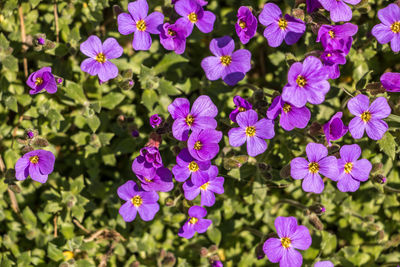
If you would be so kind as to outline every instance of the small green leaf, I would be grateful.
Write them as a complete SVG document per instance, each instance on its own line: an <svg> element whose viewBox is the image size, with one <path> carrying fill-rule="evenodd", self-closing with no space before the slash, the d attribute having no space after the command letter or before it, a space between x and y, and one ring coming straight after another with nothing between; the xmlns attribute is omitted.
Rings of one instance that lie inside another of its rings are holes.
<svg viewBox="0 0 400 267"><path fill-rule="evenodd" d="M106 95L106 96L101 99L101 106L108 109L113 109L122 102L125 97L126 96L120 93L113 92Z"/></svg>
<svg viewBox="0 0 400 267"><path fill-rule="evenodd" d="M211 227L213 228L208 229L207 234L208 238L218 246L221 240L222 236L222 235L219 229L215 227Z"/></svg>
<svg viewBox="0 0 400 267"><path fill-rule="evenodd" d="M175 53L167 53L163 58L154 68L154 71L156 75L166 71L170 68L169 67L175 64L180 63L186 62L190 61L186 58L185 58L182 56Z"/></svg>
<svg viewBox="0 0 400 267"><path fill-rule="evenodd" d="M32 227L36 227L37 221L37 219L35 215L29 207L25 207L22 214L24 221Z"/></svg>
<svg viewBox="0 0 400 267"><path fill-rule="evenodd" d="M93 133L95 133L98 128L99 128L101 123L99 118L95 115L94 115L87 117L87 122L89 126Z"/></svg>
<svg viewBox="0 0 400 267"><path fill-rule="evenodd" d="M392 159L394 160L396 151L396 142L393 136L388 132L386 132L382 139L378 140L378 143L380 147L381 152L382 151Z"/></svg>
<svg viewBox="0 0 400 267"><path fill-rule="evenodd" d="M52 243L49 243L48 246L47 252L47 256L52 260L56 262L58 262L64 259L64 258L62 250L58 249L57 246Z"/></svg>
<svg viewBox="0 0 400 267"><path fill-rule="evenodd" d="M142 96L142 102L146 107L149 111L153 111L153 107L156 102L157 102L158 98L158 96L156 92L152 90L146 89L145 89Z"/></svg>
<svg viewBox="0 0 400 267"><path fill-rule="evenodd" d="M14 96L10 96L6 98L5 103L7 107L15 112L18 112L18 106L16 98Z"/></svg>
<svg viewBox="0 0 400 267"><path fill-rule="evenodd" d="M73 99L76 103L83 104L88 101L81 86L77 84L69 81L65 87L62 87L68 97Z"/></svg>

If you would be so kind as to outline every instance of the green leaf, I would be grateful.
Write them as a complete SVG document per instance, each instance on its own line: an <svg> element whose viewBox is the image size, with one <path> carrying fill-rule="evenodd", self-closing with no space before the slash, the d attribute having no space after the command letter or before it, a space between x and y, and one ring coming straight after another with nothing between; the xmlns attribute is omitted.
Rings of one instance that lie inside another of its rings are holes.
<svg viewBox="0 0 400 267"><path fill-rule="evenodd" d="M2 62L3 66L11 71L18 72L18 59L11 55L7 56L6 56Z"/></svg>
<svg viewBox="0 0 400 267"><path fill-rule="evenodd" d="M72 136L71 139L76 143L77 143L78 146L86 145L88 141L89 133L80 131L80 132Z"/></svg>
<svg viewBox="0 0 400 267"><path fill-rule="evenodd" d="M380 147L381 152L382 151L392 159L394 160L396 151L396 142L393 136L388 132L386 132L384 136L379 140L377 141Z"/></svg>
<svg viewBox="0 0 400 267"><path fill-rule="evenodd" d="M16 98L14 96L10 96L6 98L5 103L7 107L15 112L18 112L18 106Z"/></svg>
<svg viewBox="0 0 400 267"><path fill-rule="evenodd" d="M22 213L22 214L24 221L32 227L35 227L37 223L37 219L35 215L29 207L25 207L25 208Z"/></svg>
<svg viewBox="0 0 400 267"><path fill-rule="evenodd" d="M160 62L154 67L154 71L156 75L166 71L170 68L169 67L175 64L179 63L188 62L189 60L178 54L172 52L167 54L166 54Z"/></svg>
<svg viewBox="0 0 400 267"><path fill-rule="evenodd" d="M52 243L48 243L47 254L48 257L52 260L56 262L58 262L64 259L63 253L62 250L58 249L57 246Z"/></svg>
<svg viewBox="0 0 400 267"><path fill-rule="evenodd" d="M158 97L157 93L153 90L145 89L142 96L142 102L146 107L149 111L153 111L153 107L156 102L157 102L158 98Z"/></svg>
<svg viewBox="0 0 400 267"><path fill-rule="evenodd" d="M166 80L163 78L161 78L159 83L159 87L157 89L160 94L175 95L180 95L183 93L170 81Z"/></svg>
<svg viewBox="0 0 400 267"><path fill-rule="evenodd" d="M95 115L94 115L87 117L87 122L89 126L93 133L97 132L96 131L99 127L101 123L99 118Z"/></svg>
<svg viewBox="0 0 400 267"><path fill-rule="evenodd" d="M125 97L126 96L120 93L113 92L106 95L106 96L101 99L101 106L108 109L113 109L122 102Z"/></svg>
<svg viewBox="0 0 400 267"><path fill-rule="evenodd" d="M83 88L79 85L73 82L68 81L66 86L61 88L65 91L66 95L67 96L75 101L76 103L83 104L87 102L87 99L84 93Z"/></svg>
<svg viewBox="0 0 400 267"><path fill-rule="evenodd" d="M218 246L221 240L222 236L222 235L219 229L215 227L211 227L213 228L208 229L207 234L208 238Z"/></svg>

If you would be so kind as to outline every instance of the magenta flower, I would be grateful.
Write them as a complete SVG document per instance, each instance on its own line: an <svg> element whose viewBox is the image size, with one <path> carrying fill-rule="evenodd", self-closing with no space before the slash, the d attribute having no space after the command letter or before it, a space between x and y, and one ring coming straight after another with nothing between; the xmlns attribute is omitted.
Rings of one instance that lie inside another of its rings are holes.
<svg viewBox="0 0 400 267"><path fill-rule="evenodd" d="M44 67L39 70L30 74L26 82L26 83L31 89L29 92L31 95L39 93L41 90L45 89L48 93L53 94L57 92L57 84L54 76L52 73L51 67Z"/></svg>
<svg viewBox="0 0 400 267"><path fill-rule="evenodd" d="M216 17L212 12L208 11L204 11L202 5L199 4L198 1L192 0L181 0L175 4L175 11L182 17L175 22L182 24L186 29L186 36L189 36L192 32L195 24L199 30L204 33L210 33L213 29L214 24Z"/></svg>
<svg viewBox="0 0 400 267"><path fill-rule="evenodd" d="M352 11L351 9L346 3L353 5L355 5L359 4L361 0L320 0L318 1L322 4L323 8L330 12L330 17L333 22L350 21L352 18Z"/></svg>
<svg viewBox="0 0 400 267"><path fill-rule="evenodd" d="M312 240L309 230L303 225L298 225L295 217L282 217L278 216L275 220L274 224L279 238L269 238L264 244L263 249L268 258L271 262L275 263L279 262L281 267L300 267L302 264L302 255L295 249L303 250L307 250L311 246Z"/></svg>
<svg viewBox="0 0 400 267"><path fill-rule="evenodd" d="M174 174L175 180L179 182L183 182L187 180L191 175L191 180L193 184L198 184L202 185L208 177L207 171L211 165L211 161L199 161L192 157L189 152L187 148L183 148L180 152L176 158L177 163L172 169L172 173Z"/></svg>
<svg viewBox="0 0 400 267"><path fill-rule="evenodd" d="M45 43L45 39L41 37L37 38L37 43L41 45L44 45Z"/></svg>
<svg viewBox="0 0 400 267"><path fill-rule="evenodd" d="M318 8L322 8L322 6L319 1L320 0L306 0L307 12L310 13L315 12L313 11L320 9Z"/></svg>
<svg viewBox="0 0 400 267"><path fill-rule="evenodd" d="M119 208L119 214L123 217L124 221L129 222L133 221L138 213L143 221L151 221L159 210L159 205L157 202L159 198L158 194L154 191L147 192L140 189L134 182L130 180L118 188L117 193L121 199L127 201Z"/></svg>
<svg viewBox="0 0 400 267"><path fill-rule="evenodd" d="M248 7L242 6L238 9L237 19L238 18L237 22L235 25L236 32L240 40L243 44L247 44L251 38L253 38L256 32L258 23L257 18L253 15L251 10Z"/></svg>
<svg viewBox="0 0 400 267"><path fill-rule="evenodd" d="M372 35L377 39L380 44L385 44L390 42L391 48L394 52L400 52L400 8L397 4L393 3L378 11L378 18L380 19L381 23L374 26L372 30Z"/></svg>
<svg viewBox="0 0 400 267"><path fill-rule="evenodd" d="M264 31L264 36L268 41L269 46L274 47L279 47L284 39L287 45L292 45L296 43L301 37L304 33L306 28L305 22L301 20L288 15L283 16L281 11L279 7L275 4L271 3L267 3L264 7L259 16L259 22L267 27Z"/></svg>
<svg viewBox="0 0 400 267"><path fill-rule="evenodd" d="M52 152L44 150L36 150L25 153L21 158L19 158L15 165L16 179L19 180L25 180L29 176L34 180L41 183L45 183L48 179L48 175L53 172L54 169L55 157Z"/></svg>
<svg viewBox="0 0 400 267"><path fill-rule="evenodd" d="M386 73L384 73L380 78L381 83L384 88L389 92L400 92L400 73L396 73L388 72Z"/></svg>
<svg viewBox="0 0 400 267"><path fill-rule="evenodd" d="M208 4L208 2L204 0L195 0L199 5L204 6ZM171 0L171 3L174 4L178 2L178 1L182 1L180 0Z"/></svg>
<svg viewBox="0 0 400 267"><path fill-rule="evenodd" d="M219 146L218 144L222 138L222 132L211 129L202 129L193 131L189 138L187 142L189 152L192 157L200 161L208 161L214 158L218 154L219 150Z"/></svg>
<svg viewBox="0 0 400 267"><path fill-rule="evenodd" d="M290 162L291 172L291 176L295 179L303 179L302 187L305 192L311 192L319 194L323 191L324 187L323 181L320 175L320 173L325 176L334 181L337 181L338 177L338 170L337 161L336 157L332 156L328 156L328 151L326 147L321 144L315 143L309 143L306 147L306 153L308 158L308 162L306 159L299 157L295 158Z"/></svg>
<svg viewBox="0 0 400 267"><path fill-rule="evenodd" d="M338 161L339 175L337 181L338 181L337 185L339 190L343 192L355 192L360 187L360 182L364 182L368 180L370 172L372 168L372 164L366 159L362 159L358 160L361 155L361 148L356 144L351 145L343 145L340 150L340 154L341 158Z"/></svg>
<svg viewBox="0 0 400 267"><path fill-rule="evenodd" d="M212 223L212 221L208 219L203 219L207 214L207 212L205 208L198 206L193 206L188 210L189 218L180 229L178 235L185 238L189 239L193 237L195 233L195 232L202 233L206 232L208 228Z"/></svg>
<svg viewBox="0 0 400 267"><path fill-rule="evenodd" d="M157 168L153 177L148 177L138 174L136 174L141 183L141 187L146 191L157 191L168 192L172 190L174 186L173 182L172 181L172 174L170 170L169 169L162 166L162 167Z"/></svg>
<svg viewBox="0 0 400 267"><path fill-rule="evenodd" d="M390 115L391 109L387 102L386 97L379 97L373 101L371 105L369 105L369 100L367 96L361 94L349 100L347 106L351 114L357 116L351 120L349 124L349 129L351 134L355 139L359 139L363 137L365 130L370 139L377 140L381 139L388 128L388 126L386 122L382 120Z"/></svg>
<svg viewBox="0 0 400 267"><path fill-rule="evenodd" d="M340 139L342 137L347 133L348 129L348 128L343 122L341 118L342 118L342 112L337 112L323 127L323 129L328 145L331 146L331 141Z"/></svg>
<svg viewBox="0 0 400 267"><path fill-rule="evenodd" d="M215 194L224 194L224 188L223 186L224 182L224 177L217 177L218 173L218 168L215 166L211 166L207 173L206 178L202 184L193 184L191 180L186 181L183 185L184 195L187 200L192 200L196 198L201 193L201 206L205 206L212 207L215 203Z"/></svg>
<svg viewBox="0 0 400 267"><path fill-rule="evenodd" d="M287 131L291 131L295 128L301 128L301 129L306 127L311 117L311 113L306 106L299 108L296 107L287 102L282 101L282 97L277 95L273 100L268 110L266 116L267 114L268 119L273 120L280 114L280 120L279 122L283 129Z"/></svg>
<svg viewBox="0 0 400 267"><path fill-rule="evenodd" d="M140 156L136 157L132 164L132 171L137 175L142 175L146 177L154 177L155 173L157 169L163 166L162 159L160 154L158 148L154 147L145 147L140 150Z"/></svg>
<svg viewBox="0 0 400 267"><path fill-rule="evenodd" d="M333 263L330 261L320 261L316 263L315 263L314 267L334 267Z"/></svg>
<svg viewBox="0 0 400 267"><path fill-rule="evenodd" d="M282 94L282 100L290 103L296 107L300 108L306 105L307 102L314 104L321 104L325 100L325 96L330 89L330 85L327 80L329 75L328 70L324 67L319 59L313 56L309 56L302 62L304 63L297 62L291 65L288 74L288 83L284 86Z"/></svg>
<svg viewBox="0 0 400 267"><path fill-rule="evenodd" d="M210 50L214 56L207 57L202 60L201 65L208 79L213 81L222 78L225 83L231 86L235 85L244 78L246 73L251 69L251 53L245 49L240 49L234 52L235 44L232 38L228 36L225 36L220 38L212 39L209 46Z"/></svg>
<svg viewBox="0 0 400 267"><path fill-rule="evenodd" d="M186 37L187 35L185 26L181 23L169 24L171 23L164 23L160 29L160 42L163 46L165 49L174 51L177 54L181 54L185 51L186 45Z"/></svg>
<svg viewBox="0 0 400 267"><path fill-rule="evenodd" d="M335 50L333 51L327 50L322 53L321 58L322 61L324 66L328 71L328 77L331 79L336 79L340 77L340 72L339 65L344 65L346 62L345 54L340 50Z"/></svg>
<svg viewBox="0 0 400 267"><path fill-rule="evenodd" d="M231 129L228 133L230 145L234 147L238 147L242 145L247 141L247 151L248 155L254 157L264 152L267 148L267 144L265 139L272 139L275 134L274 129L274 125L273 121L264 118L258 121L258 116L256 111L253 110L249 110L244 112L239 113L236 118L239 127Z"/></svg>
<svg viewBox="0 0 400 267"><path fill-rule="evenodd" d="M349 52L353 41L353 36L358 32L358 26L351 23L346 23L342 25L322 25L319 29L316 42L321 42L324 49L329 51L336 50L341 50L346 56Z"/></svg>
<svg viewBox="0 0 400 267"><path fill-rule="evenodd" d="M213 118L218 114L218 110L209 97L205 95L201 95L195 100L191 109L190 108L190 102L185 98L178 98L173 101L173 103L168 106L168 110L171 115L171 117L175 120L172 127L173 136L178 140L182 141L186 141L188 138L190 130L211 129L215 129L217 126L217 121Z"/></svg>
<svg viewBox="0 0 400 267"><path fill-rule="evenodd" d="M82 71L86 72L93 76L98 75L100 81L105 82L118 76L118 68L112 63L108 60L120 57L123 53L123 49L114 38L107 38L103 44L97 36L91 35L85 42L81 43L80 47L80 51L84 54L89 57L81 63L81 67Z"/></svg>
<svg viewBox="0 0 400 267"><path fill-rule="evenodd" d="M158 127L162 122L162 118L157 114L155 114L151 116L150 119L150 125L153 127L151 128L155 128Z"/></svg>
<svg viewBox="0 0 400 267"><path fill-rule="evenodd" d="M229 116L232 122L237 122L236 119L237 115L241 112L243 112L252 109L252 105L248 101L237 95L233 99L233 101L236 106L235 110L232 111Z"/></svg>
<svg viewBox="0 0 400 267"><path fill-rule="evenodd" d="M212 267L223 267L223 263L220 261L215 261L212 263Z"/></svg>
<svg viewBox="0 0 400 267"><path fill-rule="evenodd" d="M149 50L152 43L151 34L160 34L159 26L163 24L164 16L161 12L154 12L148 15L148 4L146 0L138 0L128 4L128 9L129 13L123 13L119 14L117 19L118 23L118 31L124 35L128 35L134 33L134 36L132 44L134 50Z"/></svg>

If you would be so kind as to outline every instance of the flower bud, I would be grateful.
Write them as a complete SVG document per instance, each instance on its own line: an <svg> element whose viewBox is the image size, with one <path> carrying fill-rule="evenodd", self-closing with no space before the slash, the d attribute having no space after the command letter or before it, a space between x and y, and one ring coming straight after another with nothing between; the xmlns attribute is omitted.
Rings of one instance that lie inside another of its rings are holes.
<svg viewBox="0 0 400 267"><path fill-rule="evenodd" d="M324 214L326 210L324 206L320 204L317 204L310 206L308 209L312 212L318 215L320 215Z"/></svg>
<svg viewBox="0 0 400 267"><path fill-rule="evenodd" d="M171 206L175 205L174 204L174 199L172 197L168 197L165 201L165 205L170 207Z"/></svg>
<svg viewBox="0 0 400 267"><path fill-rule="evenodd" d="M208 249L204 247L202 247L200 251L200 256L203 257L207 257L208 253Z"/></svg>
<svg viewBox="0 0 400 267"><path fill-rule="evenodd" d="M56 46L54 42L47 40L46 39L45 45L44 43L43 47L45 50L49 50L55 48L55 46Z"/></svg>
<svg viewBox="0 0 400 267"><path fill-rule="evenodd" d="M44 138L38 137L36 137L33 142L33 145L40 147L45 147L49 145L48 141Z"/></svg>
<svg viewBox="0 0 400 267"><path fill-rule="evenodd" d="M255 249L256 256L258 260L260 260L264 258L265 256L265 254L263 250L263 243L260 243Z"/></svg>
<svg viewBox="0 0 400 267"><path fill-rule="evenodd" d="M131 131L131 133L132 137L136 138L139 137L139 133L138 130L135 129Z"/></svg>
<svg viewBox="0 0 400 267"><path fill-rule="evenodd" d="M162 262L162 266L169 267L171 267L175 265L176 261L176 259L173 253L172 252L168 252L166 256Z"/></svg>
<svg viewBox="0 0 400 267"><path fill-rule="evenodd" d="M208 250L209 250L210 254L211 253L217 252L218 248L216 245L211 245Z"/></svg>
<svg viewBox="0 0 400 267"><path fill-rule="evenodd" d="M373 173L378 171L382 169L383 168L383 164L380 162L378 163L376 163L372 164L372 168L371 173Z"/></svg>
<svg viewBox="0 0 400 267"><path fill-rule="evenodd" d="M123 78L128 79L132 79L133 75L133 73L132 69L128 69L123 71L122 72L121 74Z"/></svg>
<svg viewBox="0 0 400 267"><path fill-rule="evenodd" d="M380 175L376 175L373 177L373 181L374 181L380 184L385 184L387 180L388 179L384 176L379 174Z"/></svg>
<svg viewBox="0 0 400 267"><path fill-rule="evenodd" d="M310 135L313 136L318 136L323 134L323 130L322 125L317 122L313 122L310 127L309 130Z"/></svg>

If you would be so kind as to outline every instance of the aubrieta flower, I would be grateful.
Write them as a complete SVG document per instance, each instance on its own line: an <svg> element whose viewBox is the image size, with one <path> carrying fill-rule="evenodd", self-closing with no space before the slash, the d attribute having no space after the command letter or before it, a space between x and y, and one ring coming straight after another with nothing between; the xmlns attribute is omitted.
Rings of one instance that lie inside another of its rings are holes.
<svg viewBox="0 0 400 267"><path fill-rule="evenodd" d="M326 147L321 144L315 143L309 143L306 147L306 152L308 160L300 157L295 158L290 162L291 172L291 176L295 179L303 179L302 187L305 192L311 192L319 194L323 191L324 187L324 183L320 175L320 173L325 176L334 181L336 181L338 176L338 168L337 161L336 157L332 156L328 156L328 151Z"/></svg>
<svg viewBox="0 0 400 267"><path fill-rule="evenodd" d="M331 50L327 50L322 53L321 58L325 68L328 70L329 78L330 79L335 79L339 78L340 74L339 64L340 65L344 65L346 62L345 54L340 50L336 50L330 51Z"/></svg>
<svg viewBox="0 0 400 267"><path fill-rule="evenodd" d="M338 183L337 184L338 189L343 192L355 192L360 187L360 182L364 182L368 180L370 172L372 168L372 164L366 159L358 159L361 155L361 148L356 144L351 145L343 145L340 150L340 154L341 158L338 161L339 175L337 179Z"/></svg>
<svg viewBox="0 0 400 267"><path fill-rule="evenodd" d="M162 118L157 114L155 114L151 116L150 119L150 125L153 127L151 128L155 128L158 127L162 122Z"/></svg>
<svg viewBox="0 0 400 267"><path fill-rule="evenodd" d="M281 96L276 96L273 100L266 114L269 120L274 120L280 113L280 119L279 124L280 122L281 127L287 131L291 131L295 128L301 128L301 129L306 127L311 117L311 113L306 106L299 108L296 107L287 102L283 101Z"/></svg>
<svg viewBox="0 0 400 267"><path fill-rule="evenodd" d="M195 0L199 5L204 6L208 4L208 2L204 0ZM178 1L182 1L180 0L171 0L171 3L174 4L178 2Z"/></svg>
<svg viewBox="0 0 400 267"><path fill-rule="evenodd" d="M309 230L303 225L298 225L297 221L295 217L282 217L278 216L275 220L274 224L279 238L270 238L264 243L263 248L264 252L267 256L270 261L274 263L279 262L281 267L301 267L303 259L301 254L295 249L303 250L307 250L311 246L312 240Z"/></svg>
<svg viewBox="0 0 400 267"><path fill-rule="evenodd" d="M29 92L31 95L39 93L41 90L45 89L48 93L53 94L57 92L57 86L55 78L53 74L52 73L51 67L44 67L39 70L30 74L26 82L27 84L31 89Z"/></svg>
<svg viewBox="0 0 400 267"><path fill-rule="evenodd" d="M351 114L357 116L351 120L349 124L349 130L354 139L359 139L363 137L365 130L369 138L374 140L378 140L382 138L388 127L387 123L383 119L389 116L391 112L391 109L385 97L379 97L374 100L370 106L368 96L360 94L353 98L349 100L347 106Z"/></svg>
<svg viewBox="0 0 400 267"><path fill-rule="evenodd" d="M236 118L239 113L242 112L252 109L252 105L245 99L237 95L233 98L233 101L236 106L236 108L230 113L229 118L232 120L230 121L237 123Z"/></svg>
<svg viewBox="0 0 400 267"><path fill-rule="evenodd" d="M229 142L231 146L238 147L242 145L247 141L247 151L248 155L254 157L264 152L267 148L267 144L265 139L272 139L275 134L274 129L274 125L273 121L264 118L258 121L258 116L256 111L252 110L249 110L244 112L239 113L236 118L239 127L231 129L228 133L229 138Z"/></svg>
<svg viewBox="0 0 400 267"><path fill-rule="evenodd" d="M334 267L334 264L330 261L320 261L316 263L315 263L314 267Z"/></svg>
<svg viewBox="0 0 400 267"><path fill-rule="evenodd" d="M40 45L44 45L45 43L45 39L41 37L37 38L37 43Z"/></svg>
<svg viewBox="0 0 400 267"><path fill-rule="evenodd" d="M163 46L165 49L173 51L177 54L181 54L185 51L186 45L186 40L187 32L186 34L187 29L185 27L182 23L176 23L174 24L166 23L161 26L160 27L160 42Z"/></svg>
<svg viewBox="0 0 400 267"><path fill-rule="evenodd" d="M222 138L222 132L212 129L202 129L193 131L189 138L187 142L189 152L192 157L200 161L208 161L214 158L218 154L219 150L219 146L218 144Z"/></svg>
<svg viewBox="0 0 400 267"><path fill-rule="evenodd" d="M134 50L149 50L152 43L151 34L160 34L159 26L163 24L164 16L161 12L154 12L148 15L148 4L146 0L138 0L128 4L128 9L129 13L123 13L119 14L117 19L118 23L118 30L121 34L126 35L134 33L134 36L132 44Z"/></svg>
<svg viewBox="0 0 400 267"><path fill-rule="evenodd" d="M136 184L136 183L130 180L118 188L117 193L121 199L127 201L119 208L119 214L123 217L124 221L129 222L133 221L138 213L143 221L151 221L159 210L159 205L157 202L159 198L158 194L154 191L147 192L140 189Z"/></svg>
<svg viewBox="0 0 400 267"><path fill-rule="evenodd" d="M400 8L397 4L393 3L378 11L378 18L380 19L381 23L374 26L372 30L372 35L377 39L380 44L385 44L390 42L391 48L394 52L400 52Z"/></svg>
<svg viewBox="0 0 400 267"><path fill-rule="evenodd" d="M236 32L240 40L243 44L247 44L251 38L253 38L256 32L258 23L257 18L253 15L251 10L248 7L242 6L238 9L237 19L238 17L238 19L235 25Z"/></svg>
<svg viewBox="0 0 400 267"><path fill-rule="evenodd" d="M191 180L193 184L203 184L207 180L208 176L207 171L211 165L211 161L199 161L192 157L189 152L187 148L183 148L179 153L176 158L176 165L172 168L172 172L174 175L176 181L181 182L185 182L191 175Z"/></svg>
<svg viewBox="0 0 400 267"><path fill-rule="evenodd" d="M342 118L342 112L337 112L323 127L323 129L328 145L331 146L331 141L337 140L344 136L348 131L348 127L344 124L341 118Z"/></svg>
<svg viewBox="0 0 400 267"><path fill-rule="evenodd" d="M53 153L49 151L43 150L35 150L26 153L20 158L18 160L15 165L16 179L19 180L25 180L29 176L34 180L41 183L45 183L48 179L48 175L53 172L54 169L55 157Z"/></svg>
<svg viewBox="0 0 400 267"><path fill-rule="evenodd" d="M380 81L383 87L389 92L400 92L400 73L396 73L388 72L386 73L385 73L380 77Z"/></svg>
<svg viewBox="0 0 400 267"><path fill-rule="evenodd" d="M319 59L313 56L309 56L302 62L304 63L297 62L291 65L288 74L288 83L284 86L282 94L282 100L290 103L296 107L303 107L308 102L312 104L321 104L325 100L325 96L330 89L330 85L328 81L328 72Z"/></svg>
<svg viewBox="0 0 400 267"><path fill-rule="evenodd" d="M85 42L81 43L80 47L80 51L84 54L89 57L82 62L80 68L81 66L82 71L86 72L93 76L98 75L100 81L105 82L118 76L118 68L112 63L108 60L117 58L121 56L123 52L123 48L119 45L116 39L112 38L106 39L103 44L100 39L96 35L91 35Z"/></svg>
<svg viewBox="0 0 400 267"><path fill-rule="evenodd" d="M162 166L162 167L157 168L153 177L147 177L143 175L137 174L136 175L140 181L142 189L146 191L157 191L168 192L172 190L174 186L173 182L172 181L172 174L170 170L169 169Z"/></svg>
<svg viewBox="0 0 400 267"><path fill-rule="evenodd" d="M208 128L215 129L217 126L217 121L213 118L218 114L218 110L209 97L205 95L201 95L195 100L191 109L189 100L185 98L177 98L168 106L168 110L171 115L171 117L175 120L172 127L173 136L178 140L182 141L186 141L189 135L189 131L199 130Z"/></svg>
<svg viewBox="0 0 400 267"><path fill-rule="evenodd" d="M208 79L213 81L221 78L227 84L231 86L235 85L244 78L246 73L251 69L251 53L245 49L241 49L234 51L235 47L235 44L232 38L228 36L225 36L220 38L212 39L209 46L211 52L214 56L207 57L202 60L201 65Z"/></svg>
<svg viewBox="0 0 400 267"><path fill-rule="evenodd" d="M136 157L132 164L132 171L136 174L142 175L146 177L154 177L156 170L162 166L163 166L162 159L160 154L158 148L154 147L145 147L140 150L140 156Z"/></svg>
<svg viewBox="0 0 400 267"><path fill-rule="evenodd" d="M215 261L212 263L212 267L223 267L223 263L220 261Z"/></svg>
<svg viewBox="0 0 400 267"><path fill-rule="evenodd" d="M320 2L318 1L320 0L306 0L307 12L310 13L315 12L313 11L320 9L318 8L322 8L322 6Z"/></svg>
<svg viewBox="0 0 400 267"><path fill-rule="evenodd" d="M330 51L335 50L341 50L346 56L349 52L353 41L353 36L358 32L358 26L351 23L346 23L341 25L322 25L318 32L317 38L316 42L321 42L323 48Z"/></svg>
<svg viewBox="0 0 400 267"><path fill-rule="evenodd" d="M201 193L201 206L205 206L212 207L215 203L215 194L224 194L224 188L223 186L224 182L224 177L217 177L218 173L218 168L215 166L211 166L207 173L206 178L203 184L193 184L191 180L186 181L183 185L184 195L187 200L192 200L196 198Z"/></svg>
<svg viewBox="0 0 400 267"><path fill-rule="evenodd" d="M182 17L178 19L176 23L181 23L186 29L186 36L189 36L192 32L195 24L199 30L204 33L208 33L212 31L216 17L212 12L208 11L204 11L202 6L195 0L181 0L176 3L174 7L176 12Z"/></svg>
<svg viewBox="0 0 400 267"><path fill-rule="evenodd" d="M207 214L207 212L205 208L198 206L192 206L188 211L189 217L184 224L180 229L178 233L179 236L189 239L193 237L195 233L195 232L202 233L206 232L208 228L212 223L212 221L208 219L203 219Z"/></svg>
<svg viewBox="0 0 400 267"><path fill-rule="evenodd" d="M347 4L355 5L359 4L361 0L319 0L319 1L323 7L325 9L330 12L330 17L333 22L350 21L352 18L352 11L350 7Z"/></svg>
<svg viewBox="0 0 400 267"><path fill-rule="evenodd" d="M274 47L279 47L284 39L287 45L292 45L296 43L301 37L304 33L306 28L305 22L301 20L288 15L283 16L281 11L279 7L275 4L271 3L266 3L262 11L259 16L259 22L267 27L264 31L264 36L268 41L269 46Z"/></svg>

